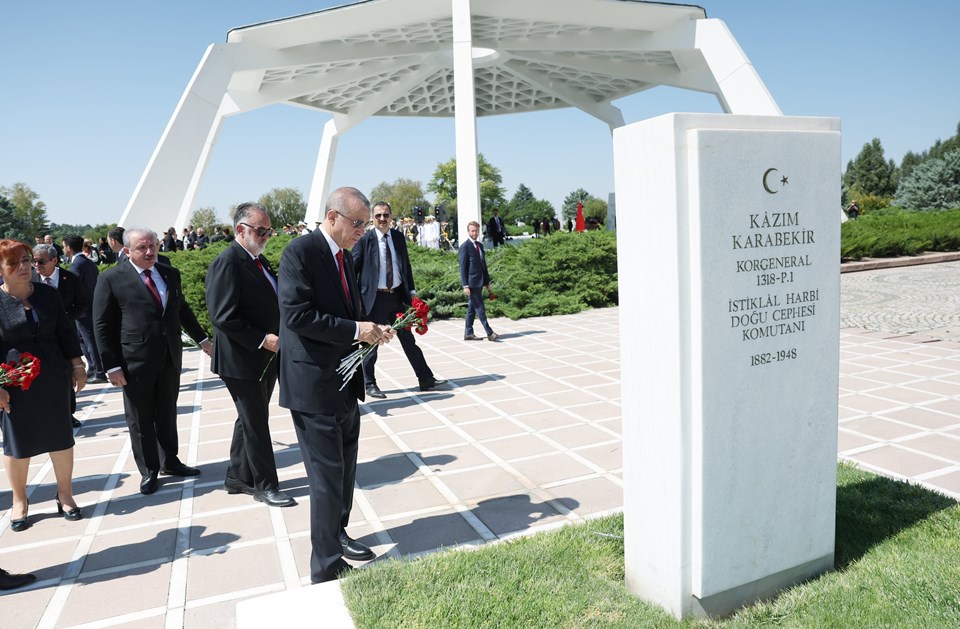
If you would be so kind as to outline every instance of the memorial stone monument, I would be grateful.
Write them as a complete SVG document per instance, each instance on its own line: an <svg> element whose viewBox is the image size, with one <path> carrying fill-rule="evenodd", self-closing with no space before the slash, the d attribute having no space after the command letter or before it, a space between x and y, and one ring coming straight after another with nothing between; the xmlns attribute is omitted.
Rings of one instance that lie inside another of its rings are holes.
<svg viewBox="0 0 960 629"><path fill-rule="evenodd" d="M839 202L840 136L837 119L711 114L671 114L619 128L614 133L621 323L622 330L643 330L621 338L623 413L626 580L631 591L680 615L725 615L739 607L834 567L837 409L839 366L839 226L835 212Z"/></svg>

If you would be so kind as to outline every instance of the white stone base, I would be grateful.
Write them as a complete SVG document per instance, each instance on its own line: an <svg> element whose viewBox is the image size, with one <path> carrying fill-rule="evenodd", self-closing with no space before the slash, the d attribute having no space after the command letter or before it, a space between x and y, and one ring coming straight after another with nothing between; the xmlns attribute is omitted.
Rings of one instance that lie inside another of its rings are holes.
<svg viewBox="0 0 960 629"><path fill-rule="evenodd" d="M345 605L340 588L340 582L336 580L297 589L280 592L242 601L236 605L236 629L262 629L272 627L281 627L285 629L310 628L321 626L325 629L354 629L355 625Z"/></svg>

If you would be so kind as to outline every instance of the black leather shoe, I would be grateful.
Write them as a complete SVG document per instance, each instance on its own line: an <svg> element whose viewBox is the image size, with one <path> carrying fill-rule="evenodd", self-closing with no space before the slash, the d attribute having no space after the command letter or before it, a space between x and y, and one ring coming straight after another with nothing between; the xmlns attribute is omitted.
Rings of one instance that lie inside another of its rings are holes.
<svg viewBox="0 0 960 629"><path fill-rule="evenodd" d="M67 521L76 521L81 520L83 516L81 508L78 506L71 509L65 509L62 504L58 494L55 499L55 501L57 506L58 514L62 515Z"/></svg>
<svg viewBox="0 0 960 629"><path fill-rule="evenodd" d="M261 491L255 491L253 495L255 500L274 507L281 507L292 506L296 504L295 500L277 488L272 488Z"/></svg>
<svg viewBox="0 0 960 629"><path fill-rule="evenodd" d="M12 574L0 568L0 590L10 590L18 588L33 582L36 580L36 576L32 574Z"/></svg>
<svg viewBox="0 0 960 629"><path fill-rule="evenodd" d="M160 473L164 475L185 477L200 476L200 469L192 467L186 465L181 462L177 462L166 467Z"/></svg>
<svg viewBox="0 0 960 629"><path fill-rule="evenodd" d="M481 340L480 338L473 334L465 334L464 336L464 340L467 341L477 341Z"/></svg>
<svg viewBox="0 0 960 629"><path fill-rule="evenodd" d="M377 385L374 384L366 386L366 395L374 398L381 399L385 399L387 396L379 389Z"/></svg>
<svg viewBox="0 0 960 629"><path fill-rule="evenodd" d="M108 382L108 379L104 376L96 376L87 379L87 384L103 384Z"/></svg>
<svg viewBox="0 0 960 629"><path fill-rule="evenodd" d="M446 384L448 380L435 378L428 381L420 381L419 387L421 391L427 391L436 387Z"/></svg>
<svg viewBox="0 0 960 629"><path fill-rule="evenodd" d="M16 520L11 519L10 525L10 529L15 532L21 532L29 528L30 528L31 524L29 520L29 516L25 515L24 517Z"/></svg>
<svg viewBox="0 0 960 629"><path fill-rule="evenodd" d="M347 559L358 561L365 561L373 559L376 557L375 553L367 546L349 537L345 534L341 534L340 539L343 550L343 556Z"/></svg>
<svg viewBox="0 0 960 629"><path fill-rule="evenodd" d="M73 429L74 428L79 428L83 425L82 424L76 417L72 417L71 420Z"/></svg>
<svg viewBox="0 0 960 629"><path fill-rule="evenodd" d="M255 491L253 487L237 479L229 477L226 477L224 481L224 488L228 494L239 494L254 495Z"/></svg>
<svg viewBox="0 0 960 629"><path fill-rule="evenodd" d="M151 473L150 475L142 477L140 484L140 492L144 495L149 495L155 493L158 487L158 481L155 473Z"/></svg>

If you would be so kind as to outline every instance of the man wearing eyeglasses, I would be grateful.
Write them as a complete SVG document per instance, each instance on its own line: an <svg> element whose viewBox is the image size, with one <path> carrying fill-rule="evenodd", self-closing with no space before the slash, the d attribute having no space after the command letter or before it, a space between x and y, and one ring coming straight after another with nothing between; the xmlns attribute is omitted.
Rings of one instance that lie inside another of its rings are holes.
<svg viewBox="0 0 960 629"><path fill-rule="evenodd" d="M367 319L379 324L391 324L395 319L397 313L405 311L417 295L405 239L399 231L391 228L392 212L390 205L385 202L376 202L373 207L374 229L367 231L352 250L354 266L358 277L362 302ZM405 329L397 330L397 336L406 357L417 376L420 390L427 391L447 382L442 379L437 379L427 364L412 332ZM369 397L381 399L386 397L377 384L375 370L378 350L374 349L363 361L363 370L366 393Z"/></svg>
<svg viewBox="0 0 960 629"><path fill-rule="evenodd" d="M353 247L370 223L370 205L366 197L357 188L336 189L326 202L324 219L318 229L293 239L283 252L279 273L280 323L280 406L290 409L310 487L311 533L311 581L315 583L332 580L351 567L343 559L368 560L375 556L371 549L347 535L356 470L360 424L358 401L364 399L363 377L358 371L345 384L337 369L342 359L353 350L355 341L380 344L393 338L391 327L362 320L361 302L349 248Z"/></svg>
<svg viewBox="0 0 960 629"><path fill-rule="evenodd" d="M77 319L89 312L89 305L82 287L79 277L73 273L62 269L57 265L57 251L52 245L44 244L38 244L33 248L34 266L38 276L38 281L57 289L65 312L70 320L75 324ZM75 415L76 407L76 393L71 387L71 415ZM81 427L81 422L74 416L72 420L73 428Z"/></svg>
<svg viewBox="0 0 960 629"><path fill-rule="evenodd" d="M206 279L206 300L210 321L214 329L212 371L221 377L236 405L238 416L235 422L224 486L229 494L247 494L269 506L282 507L294 505L296 501L280 490L268 421L270 400L277 380L276 352L279 348L279 315L277 278L263 252L269 239L274 234L269 216L263 206L255 203L243 203L236 208L235 221L236 239L216 257L209 267Z"/></svg>

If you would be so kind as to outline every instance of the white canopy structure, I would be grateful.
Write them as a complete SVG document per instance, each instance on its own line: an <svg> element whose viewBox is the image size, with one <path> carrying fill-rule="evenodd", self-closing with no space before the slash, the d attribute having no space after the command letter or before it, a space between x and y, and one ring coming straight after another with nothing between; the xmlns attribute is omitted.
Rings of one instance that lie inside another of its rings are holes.
<svg viewBox="0 0 960 629"><path fill-rule="evenodd" d="M722 20L707 19L704 9L690 5L622 0L368 0L314 13L233 29L224 43L209 46L169 122L120 220L120 225L172 223L179 229L186 224L224 118L281 102L333 114L324 127L305 220L310 224L321 219L322 207L328 195L338 140L343 133L371 116L455 116L459 231L462 240L468 220L480 220L476 117L574 106L614 128L624 125L623 115L611 101L664 84L714 94L725 113L781 115L779 108Z"/></svg>

